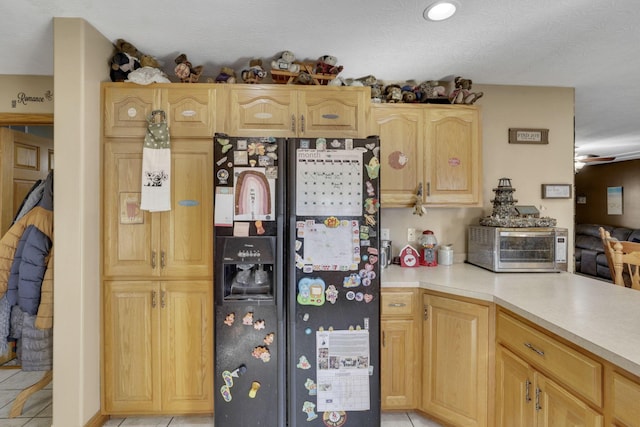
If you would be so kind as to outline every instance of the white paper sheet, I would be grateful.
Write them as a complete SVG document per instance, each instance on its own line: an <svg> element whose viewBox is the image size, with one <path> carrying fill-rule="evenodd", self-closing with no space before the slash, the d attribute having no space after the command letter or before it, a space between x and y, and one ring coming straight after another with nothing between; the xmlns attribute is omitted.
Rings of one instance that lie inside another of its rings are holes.
<svg viewBox="0 0 640 427"><path fill-rule="evenodd" d="M369 335L369 330L316 331L317 405L317 411L363 411L370 410L370 393L369 374L370 370Z"/></svg>

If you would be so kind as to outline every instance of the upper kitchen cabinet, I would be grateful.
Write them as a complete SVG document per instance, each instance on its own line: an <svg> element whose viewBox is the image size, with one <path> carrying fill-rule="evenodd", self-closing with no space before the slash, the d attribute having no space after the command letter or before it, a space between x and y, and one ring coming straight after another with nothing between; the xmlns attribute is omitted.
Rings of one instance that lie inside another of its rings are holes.
<svg viewBox="0 0 640 427"><path fill-rule="evenodd" d="M276 85L229 85L225 88L228 93L227 99L228 105L224 131L230 135L239 136L310 137L348 137L359 138L367 136L366 123L370 101L370 87L343 87Z"/></svg>
<svg viewBox="0 0 640 427"><path fill-rule="evenodd" d="M481 128L479 110L474 106L422 104L373 104L369 133L379 135L381 140L381 201L384 207L409 207L415 204L417 195L421 188L420 202L433 206L460 206L479 205L481 201L482 176L481 143Z"/></svg>
<svg viewBox="0 0 640 427"><path fill-rule="evenodd" d="M171 137L199 138L212 136L217 123L216 104L218 100L218 90L215 85L207 84L172 84L170 90L166 85L158 84L140 87L141 86L119 83L104 83L103 87L104 93L104 135L108 137L144 137L147 126L147 118L153 110L160 109L166 111Z"/></svg>

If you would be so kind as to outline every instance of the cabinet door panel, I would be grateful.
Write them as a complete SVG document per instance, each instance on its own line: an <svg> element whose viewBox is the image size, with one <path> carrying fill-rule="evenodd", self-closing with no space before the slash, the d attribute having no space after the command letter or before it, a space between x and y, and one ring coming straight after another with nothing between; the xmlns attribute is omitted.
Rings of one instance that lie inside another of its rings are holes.
<svg viewBox="0 0 640 427"><path fill-rule="evenodd" d="M418 379L415 374L420 371L416 369L416 362L417 357L414 342L414 320L383 320L381 324L382 335L381 340L381 358L383 365L381 371L381 386L382 410L397 409L414 409L416 404L415 383Z"/></svg>
<svg viewBox="0 0 640 427"><path fill-rule="evenodd" d="M225 127L228 134L236 136L271 136L278 137L295 135L296 129L297 112L296 91L289 88L268 88L254 86L246 88L238 87L228 88L229 100L227 123Z"/></svg>
<svg viewBox="0 0 640 427"><path fill-rule="evenodd" d="M437 108L427 110L427 133L426 138L430 149L426 154L430 160L427 172L427 202L432 204L443 203L451 203L470 204L479 202L481 176L479 172L481 152L478 111L474 109Z"/></svg>
<svg viewBox="0 0 640 427"><path fill-rule="evenodd" d="M603 417L583 402L551 380L539 374L536 374L536 391L539 395L538 399L538 409L536 412L537 421L535 426L542 427L562 426L585 427L601 427L603 424Z"/></svg>
<svg viewBox="0 0 640 427"><path fill-rule="evenodd" d="M488 307L462 301L430 295L424 295L424 303L428 311L428 319L425 325L423 343L424 371L422 408L425 412L433 414L456 425L473 426L487 426L488 380Z"/></svg>
<svg viewBox="0 0 640 427"><path fill-rule="evenodd" d="M529 365L503 347L498 346L496 356L496 401L497 405L496 416L496 426L501 427L509 427L513 426L528 427L533 427L534 401L534 374Z"/></svg>
<svg viewBox="0 0 640 427"><path fill-rule="evenodd" d="M309 90L300 90L298 94L299 118L301 122L298 126L299 136L318 137L365 137L365 111L368 101L365 90L335 90L335 88L309 88Z"/></svg>
<svg viewBox="0 0 640 427"><path fill-rule="evenodd" d="M167 117L170 129L170 133L172 137L198 137L211 138L215 131L214 127L216 123L216 108L215 110L216 93L216 89L204 89L197 84L195 87L182 88L172 90L164 89L162 99L166 99Z"/></svg>
<svg viewBox="0 0 640 427"><path fill-rule="evenodd" d="M160 378L159 339L158 286L152 282L131 282L105 282L104 295L104 325L103 329L104 339L103 394L105 411L110 412L144 412L160 410L160 392L156 386Z"/></svg>
<svg viewBox="0 0 640 427"><path fill-rule="evenodd" d="M111 137L144 137L147 127L147 118L154 109L160 107L160 93L149 87L133 87L126 85L119 87L105 87L104 92L104 135Z"/></svg>
<svg viewBox="0 0 640 427"><path fill-rule="evenodd" d="M162 277L211 277L213 272L212 245L213 204L212 199L213 189L212 142L178 140L172 144L171 189L172 211L162 213L161 228L160 258Z"/></svg>
<svg viewBox="0 0 640 427"><path fill-rule="evenodd" d="M212 412L213 405L213 299L211 282L201 281L199 282L164 282L161 287L162 329L162 364L163 368L162 389L163 410L169 412Z"/></svg>
<svg viewBox="0 0 640 427"><path fill-rule="evenodd" d="M104 275L111 276L147 277L157 275L159 270L153 268L153 251L155 247L156 231L153 225L151 212L139 210L140 205L142 158L142 148L140 143L120 143L112 142L105 144L104 169L104 192L103 196L104 218Z"/></svg>
<svg viewBox="0 0 640 427"><path fill-rule="evenodd" d="M419 184L423 182L422 169L423 171L422 149L424 138L424 131L423 110L415 108L401 108L390 106L373 106L372 111L374 126L369 133L379 135L381 143L380 148L381 178L381 202L384 207L399 207L412 206L415 201L415 195Z"/></svg>
<svg viewBox="0 0 640 427"><path fill-rule="evenodd" d="M616 372L612 374L613 406L613 414L614 418L624 423L625 426L634 427L640 427L640 384L632 381Z"/></svg>

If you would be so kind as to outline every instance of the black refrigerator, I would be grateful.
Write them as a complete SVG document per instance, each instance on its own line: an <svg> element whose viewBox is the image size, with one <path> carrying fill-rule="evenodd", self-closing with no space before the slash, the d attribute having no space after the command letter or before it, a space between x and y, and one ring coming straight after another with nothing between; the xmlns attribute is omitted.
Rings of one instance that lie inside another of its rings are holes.
<svg viewBox="0 0 640 427"><path fill-rule="evenodd" d="M222 426L311 427L380 426L380 364L379 341L380 329L379 194L379 139L238 137L216 134L214 138L215 321L215 424Z"/></svg>

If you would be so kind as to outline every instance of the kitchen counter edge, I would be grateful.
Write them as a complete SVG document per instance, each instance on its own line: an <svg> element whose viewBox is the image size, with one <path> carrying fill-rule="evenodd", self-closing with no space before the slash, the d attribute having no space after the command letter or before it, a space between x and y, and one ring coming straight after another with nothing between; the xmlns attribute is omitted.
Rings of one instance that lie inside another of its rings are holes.
<svg viewBox="0 0 640 427"><path fill-rule="evenodd" d="M494 303L511 311L559 336L640 377L640 292L616 286L610 283L570 273L496 273L465 263L448 266L405 268L393 265L382 270L381 277L382 289L415 287Z"/></svg>

